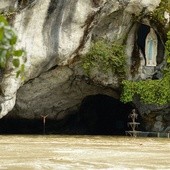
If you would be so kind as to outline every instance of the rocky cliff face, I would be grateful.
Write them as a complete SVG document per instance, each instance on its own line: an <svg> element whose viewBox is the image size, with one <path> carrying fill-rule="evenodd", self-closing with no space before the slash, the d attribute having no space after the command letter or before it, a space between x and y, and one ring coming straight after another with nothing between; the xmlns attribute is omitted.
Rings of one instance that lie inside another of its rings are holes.
<svg viewBox="0 0 170 170"><path fill-rule="evenodd" d="M127 63L127 77L134 80L141 79L152 78L158 68L160 68L164 59L164 50L161 35L159 38L159 62L156 69L152 68L144 67L143 61L139 66L139 70L133 77L130 69L133 64L132 55L135 47L136 37L145 36L144 31L151 27L157 32L157 27L151 24L149 18L145 18L146 14L153 11L159 4L160 0L150 1L152 0L70 0L18 0L8 1L2 0L0 10L2 11L12 9L15 11L15 16L12 22L14 27L17 31L19 39L18 46L24 48L27 53L27 61L25 64L25 78L24 82L15 76L13 71L4 74L1 85L1 109L0 118L10 112L9 116L16 116L29 119L40 118L42 114L49 114L49 117L55 119L61 119L78 108L83 98L89 95L99 94L105 94L119 99L119 88L120 86L117 75L109 74L100 74L99 71L92 73L88 78L85 74L81 65L81 61L82 55L87 53L92 42L102 38L106 39L110 41L126 45ZM142 18L140 23L133 18ZM142 113L144 111L139 109Z"/></svg>

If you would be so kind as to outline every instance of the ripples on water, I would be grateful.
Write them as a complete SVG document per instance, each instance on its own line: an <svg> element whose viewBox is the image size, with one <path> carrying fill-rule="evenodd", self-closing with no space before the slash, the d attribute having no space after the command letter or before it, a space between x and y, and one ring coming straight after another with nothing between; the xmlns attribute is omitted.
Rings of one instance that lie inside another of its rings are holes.
<svg viewBox="0 0 170 170"><path fill-rule="evenodd" d="M133 138L123 137L101 136L64 136L60 135L53 136L49 135L45 136L16 136L8 136L2 135L4 136L0 136L0 169L21 170L42 170L46 169L53 170L82 170L103 169L112 170L123 169L127 170L136 169L140 170L147 169L156 169L160 170L165 169L170 169L170 140L167 138Z"/></svg>

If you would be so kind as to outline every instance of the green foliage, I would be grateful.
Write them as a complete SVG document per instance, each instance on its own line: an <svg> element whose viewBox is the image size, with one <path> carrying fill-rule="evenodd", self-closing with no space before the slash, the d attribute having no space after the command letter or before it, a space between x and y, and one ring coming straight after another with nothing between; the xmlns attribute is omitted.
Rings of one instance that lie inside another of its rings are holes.
<svg viewBox="0 0 170 170"><path fill-rule="evenodd" d="M166 53L167 63L169 66L170 62L170 30L167 34L167 40L165 44L166 48Z"/></svg>
<svg viewBox="0 0 170 170"><path fill-rule="evenodd" d="M137 82L125 80L122 84L123 84L123 91L121 97L121 101L126 102L124 103L128 102L133 101L134 96L136 95L140 96L140 99L145 103L149 104L153 104L162 105L170 103L170 30L167 34L167 39L165 46L166 44L166 49L167 67L162 71L164 71L164 75L162 79L158 80L151 80L139 81Z"/></svg>
<svg viewBox="0 0 170 170"><path fill-rule="evenodd" d="M98 42L93 43L88 53L83 58L83 67L87 75L90 75L90 71L94 68L96 68L101 71L105 73L106 73L111 69L113 73L119 75L119 77L124 77L125 75L125 65L126 61L125 60L125 56L124 47L121 45L110 43L103 40L96 41Z"/></svg>
<svg viewBox="0 0 170 170"><path fill-rule="evenodd" d="M1 69L5 69L9 60L12 60L14 67L18 68L17 76L18 76L24 72L23 66L19 64L21 63L20 62L19 57L22 57L24 54L25 53L24 50L20 49L19 50L15 48L17 41L17 37L15 32L8 23L4 16L0 15L0 67Z"/></svg>
<svg viewBox="0 0 170 170"><path fill-rule="evenodd" d="M165 12L170 12L170 1L168 0L161 0L161 2L159 6L155 9L153 13L150 13L150 16L153 21L158 22L159 22L159 24L163 25L163 27L166 22L166 19L164 17L164 12L167 11Z"/></svg>
<svg viewBox="0 0 170 170"><path fill-rule="evenodd" d="M170 97L169 99L170 93L170 79L167 77L165 77L161 80L148 80L136 82L132 82L127 80L123 81L123 92L121 97L121 101L126 102L124 103L133 101L133 99L135 95L139 95L141 100L145 103L148 104L153 104L162 105L166 104L170 102Z"/></svg>

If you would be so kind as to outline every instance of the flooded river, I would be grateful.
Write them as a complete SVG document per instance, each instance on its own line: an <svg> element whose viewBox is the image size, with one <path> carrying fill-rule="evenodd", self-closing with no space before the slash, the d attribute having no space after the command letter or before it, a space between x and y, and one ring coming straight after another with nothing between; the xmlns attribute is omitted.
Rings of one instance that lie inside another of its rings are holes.
<svg viewBox="0 0 170 170"><path fill-rule="evenodd" d="M57 136L59 135L51 136L50 135L44 136L21 136L13 135L5 136L1 135L0 138L0 169L7 170L53 170L91 170L95 169L110 170L125 169L129 170L134 169L140 170L147 169L156 169L160 170L165 169L170 169L170 139L166 138L134 138L122 137L100 136Z"/></svg>

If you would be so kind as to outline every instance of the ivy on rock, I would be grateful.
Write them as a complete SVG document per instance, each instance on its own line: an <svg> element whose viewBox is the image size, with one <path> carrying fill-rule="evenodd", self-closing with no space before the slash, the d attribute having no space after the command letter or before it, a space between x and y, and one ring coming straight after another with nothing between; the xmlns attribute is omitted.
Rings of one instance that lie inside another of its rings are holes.
<svg viewBox="0 0 170 170"><path fill-rule="evenodd" d="M126 102L124 103L133 101L133 99L135 95L139 95L141 100L145 103L148 104L153 104L162 105L166 104L170 102L170 97L169 99L170 93L170 79L166 77L165 77L161 80L148 80L136 82L132 82L127 80L125 81L123 81L123 92L121 97L121 101Z"/></svg>
<svg viewBox="0 0 170 170"><path fill-rule="evenodd" d="M122 82L123 88L123 89L121 97L121 101L126 102L124 103L133 101L135 95L138 95L143 102L147 104L153 104L162 105L169 104L170 102L170 30L167 34L167 40L165 44L166 50L166 55L167 65L165 69L163 70L164 74L163 78L159 80L154 80L136 81L131 81L125 80Z"/></svg>
<svg viewBox="0 0 170 170"><path fill-rule="evenodd" d="M16 76L18 77L20 74L23 79L24 65L23 63L20 63L20 57L23 57L25 53L24 50L20 49L16 49L17 40L17 36L14 29L9 25L7 20L6 20L4 16L0 15L0 68L3 69L7 68L7 64L9 60L11 60L13 64L14 67L17 68Z"/></svg>
<svg viewBox="0 0 170 170"><path fill-rule="evenodd" d="M120 77L124 77L125 75L125 66L126 61L125 57L124 46L117 44L112 43L105 40L99 40L94 43L93 42L89 51L83 58L83 69L84 69L86 74L89 75L93 68L96 68L104 73L106 73L110 70L114 73L112 74L116 74Z"/></svg>
<svg viewBox="0 0 170 170"><path fill-rule="evenodd" d="M170 1L168 0L161 0L160 5L151 13L150 14L151 20L157 22L163 26L164 26L167 21L166 20L164 17L164 13L166 12L170 13Z"/></svg>

